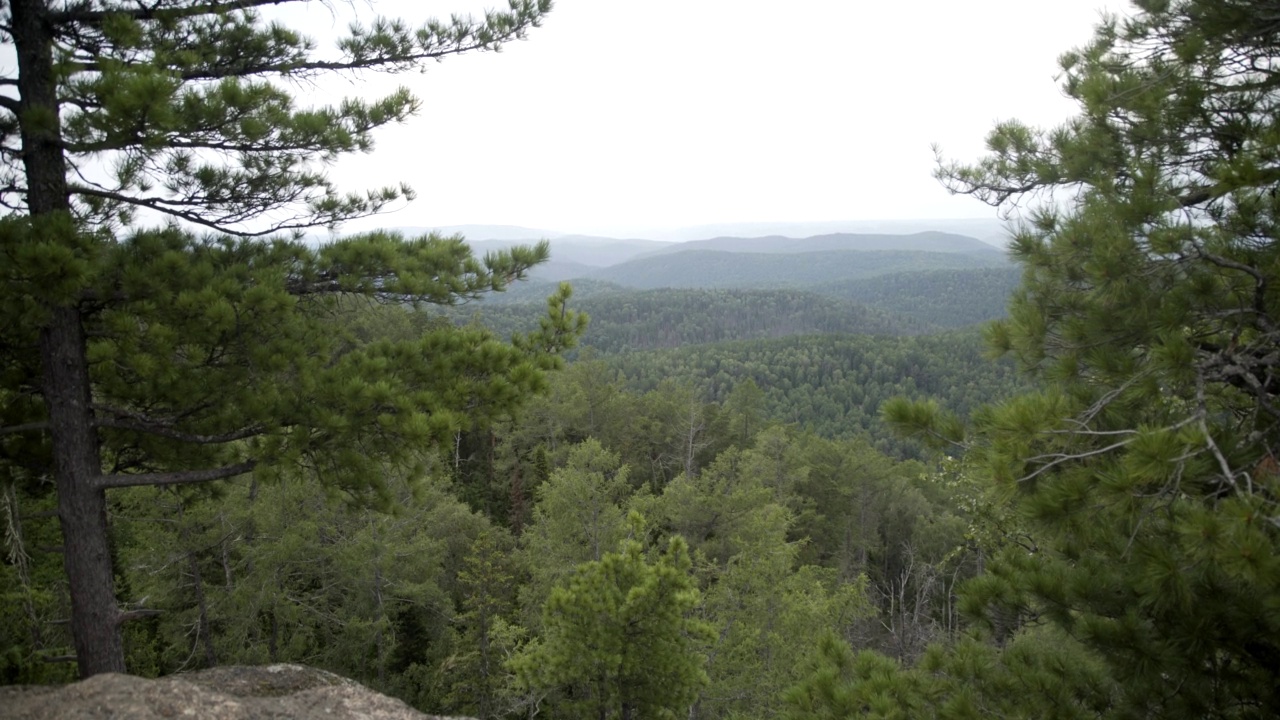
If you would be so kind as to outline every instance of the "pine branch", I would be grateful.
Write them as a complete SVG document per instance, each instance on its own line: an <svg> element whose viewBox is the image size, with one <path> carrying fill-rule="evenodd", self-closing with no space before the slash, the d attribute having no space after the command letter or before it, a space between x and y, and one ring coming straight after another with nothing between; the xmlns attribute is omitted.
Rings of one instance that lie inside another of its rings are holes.
<svg viewBox="0 0 1280 720"><path fill-rule="evenodd" d="M280 5L300 0L233 0L226 2L199 3L185 7L170 7L148 6L140 4L136 9L116 8L96 11L84 9L87 4L47 14L47 21L56 25L100 25L111 17L126 17L138 20L177 20L207 15L233 12L274 5Z"/></svg>
<svg viewBox="0 0 1280 720"><path fill-rule="evenodd" d="M194 444L220 444L248 438L262 433L264 428L260 425L247 426L225 433L209 435L183 432L163 423L150 422L122 419L99 420L94 424L98 427L138 432Z"/></svg>
<svg viewBox="0 0 1280 720"><path fill-rule="evenodd" d="M308 157L318 152L316 142L283 143L272 145L268 143L203 141L193 139L174 138L165 140L167 148L185 150L207 150L225 153L255 153L279 155L286 154ZM148 143L148 139L139 133L131 136L105 141L77 143L63 142L62 147L67 151L79 154L88 154L131 149Z"/></svg>
<svg viewBox="0 0 1280 720"><path fill-rule="evenodd" d="M261 230L254 231L232 227L237 224L259 217L285 203L264 201L264 206L252 208L227 217L211 218L199 210L208 209L209 203L198 200L167 199L160 197L137 197L122 193L69 183L69 188L73 194L101 198L151 210L226 234L241 237L263 237L283 231L309 229L376 214L380 208L369 208L365 210L332 215L311 213L296 213L290 218L277 221Z"/></svg>
<svg viewBox="0 0 1280 720"><path fill-rule="evenodd" d="M214 80L270 74L295 75L377 69L393 72L421 66L426 61L476 51L494 49L506 43L523 38L528 28L539 24L538 13L545 12L550 4L543 2L537 7L518 8L513 5L510 13L487 13L483 22L455 17L452 29L430 23L426 27L438 36L435 45L421 40L418 51L406 51L401 47L372 54L355 53L350 59L332 61L291 59L219 66L174 68L181 80ZM67 24L73 26L99 24L109 15L127 16L140 20L161 20L188 19L206 15L298 1L294 0L252 0L244 2L211 3L205 6L166 9L146 8L135 10L83 12ZM76 64L76 71L84 73L103 72L103 64L87 58ZM114 59L127 65L146 65L149 61L119 57ZM91 54L98 57L106 54L100 51Z"/></svg>
<svg viewBox="0 0 1280 720"><path fill-rule="evenodd" d="M97 477L94 482L94 487L101 490L115 488L146 486L162 486L204 483L244 474L253 470L257 463L256 459L218 468L203 470L159 473L106 475Z"/></svg>
<svg viewBox="0 0 1280 720"><path fill-rule="evenodd" d="M492 44L478 41L465 45L459 45L445 49L403 55L385 56L349 61L323 61L272 63L215 69L188 70L178 74L184 80L213 80L269 74L298 74L316 71L323 72L335 72L372 69L395 64L414 64L429 60L437 60L451 55L462 54L486 48ZM500 40L510 40L508 36Z"/></svg>

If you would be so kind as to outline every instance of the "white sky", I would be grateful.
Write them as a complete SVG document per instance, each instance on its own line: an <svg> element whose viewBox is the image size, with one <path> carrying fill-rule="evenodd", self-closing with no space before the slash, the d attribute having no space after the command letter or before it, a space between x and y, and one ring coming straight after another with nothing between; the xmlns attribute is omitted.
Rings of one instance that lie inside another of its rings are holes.
<svg viewBox="0 0 1280 720"><path fill-rule="evenodd" d="M341 161L332 174L348 190L405 181L419 193L417 201L391 214L346 225L346 232L391 225L513 224L549 230L624 235L652 229L713 223L993 217L995 212L974 200L950 197L932 178L932 142L957 159L976 159L989 128L1001 118L1052 126L1075 111L1054 82L1059 54L1088 40L1102 10L1124 11L1127 4L1114 0L557 0L554 12L528 38L497 53L452 57L420 74L362 77L316 88L313 96L371 95L403 83L424 101L424 111L405 125L380 131L373 153ZM471 0L355 0L360 13L403 17L416 25L429 13L474 12L494 3ZM317 38L346 26L351 7L339 4L333 15L318 5L288 6L279 14L287 23L307 28Z"/></svg>

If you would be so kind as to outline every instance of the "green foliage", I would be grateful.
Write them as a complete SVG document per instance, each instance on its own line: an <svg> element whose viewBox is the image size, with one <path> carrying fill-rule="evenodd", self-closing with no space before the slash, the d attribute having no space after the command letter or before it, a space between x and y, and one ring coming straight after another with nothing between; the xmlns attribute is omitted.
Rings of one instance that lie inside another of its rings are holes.
<svg viewBox="0 0 1280 720"><path fill-rule="evenodd" d="M104 250L92 295L104 298L81 318L93 337L86 348L104 445L120 467L177 471L250 461L264 469L306 461L353 495L379 496L385 461L421 463L415 452L503 415L520 399L543 388L542 371L556 365L553 356L577 330L575 317L563 309L567 291L557 296L547 327L517 339L515 346L497 341L484 331L420 324L402 336L363 343L341 321L343 309L382 300L447 303L501 287L545 256L545 246L476 261L459 239L430 237L409 241L383 234L346 239L315 252L298 243L201 240L171 229L142 232ZM23 267L7 266L7 290L16 303L25 293ZM14 387L29 391L38 377L26 376ZM12 461L29 464L40 460L18 456Z"/></svg>
<svg viewBox="0 0 1280 720"><path fill-rule="evenodd" d="M825 632L847 633L854 624L874 613L866 597L865 576L843 580L834 569L800 565L801 545L788 537L797 528L788 505L797 502L796 487L808 470L796 444L777 428L760 432L751 450L727 449L695 477L682 475L668 485L659 497L640 499L645 511L652 513L658 527L674 536L688 539L705 598L698 615L718 631L708 651L708 683L691 712L692 717L774 717L781 691L799 679L798 672L813 651L811 639Z"/></svg>
<svg viewBox="0 0 1280 720"><path fill-rule="evenodd" d="M126 240L102 248L87 297L101 298L83 308L79 321L90 335L85 348L107 486L186 483L254 469L262 482L307 470L331 492L387 511L399 501L388 480L396 476L421 477L443 445L461 431L488 426L544 387L544 374L579 327L579 319L564 309L568 288L555 297L544 327L504 344L480 328L459 329L404 310L398 302L451 302L503 287L546 255L542 246L475 260L457 238L427 237L409 241L383 234L350 238L316 251L288 241L260 242L194 238L174 229L138 232ZM19 323L6 329L17 340L2 353L14 393L3 395L3 416L10 425L41 427L47 412L38 402L41 378L24 348L35 333L34 325ZM37 432L4 435L4 466L13 478L40 478L49 472L53 447ZM28 297L29 266L5 265L5 301L17 307ZM16 232L20 249L22 221L8 219L2 230Z"/></svg>
<svg viewBox="0 0 1280 720"><path fill-rule="evenodd" d="M504 669L504 662L516 649L511 639L523 629L510 623L514 615L517 585L515 554L510 536L496 529L488 529L476 537L457 576L464 610L456 619L461 628L457 643L458 651L448 659L442 669L453 689L448 706L484 718L499 716L506 707L519 702L512 697L518 684L515 675Z"/></svg>
<svg viewBox="0 0 1280 720"><path fill-rule="evenodd" d="M163 614L150 621L150 646L131 646L135 666L147 656L155 674L213 665L294 662L319 666L416 701L438 704L441 699L401 678L415 665L434 665L448 654L453 597L464 593L460 576L467 549L487 525L437 485L389 481L395 492L396 512L387 515L327 499L308 482L292 477L273 484L231 483L214 498L153 488L137 488L121 494L116 522L122 542L121 560L128 586Z"/></svg>
<svg viewBox="0 0 1280 720"><path fill-rule="evenodd" d="M539 609L554 587L584 562L598 561L621 541L627 531L624 506L633 491L627 478L628 466L620 466L617 454L605 450L597 440L590 439L571 449L566 467L553 471L548 481L538 489L533 522L522 537L532 576L522 593L524 606Z"/></svg>
<svg viewBox="0 0 1280 720"><path fill-rule="evenodd" d="M332 56L317 55L313 41L277 22L265 22L251 4L174 0L143 7L114 0L86 3L6 2L3 35L14 44L16 67L3 80L18 93L0 104L0 204L19 213L0 219L0 311L0 438L0 476L25 482L51 478L56 489L71 607L70 625L81 675L125 670L116 589L106 490L139 485L170 486L210 482L254 471L265 481L304 467L351 498L386 507L394 498L385 476L419 477L435 444L504 415L536 389L583 323L563 308L569 291L562 288L541 328L502 344L483 331L422 326L418 337L359 343L331 318L343 301L449 304L502 288L548 256L546 245L512 249L475 259L460 238L425 237L413 241L378 232L315 249L279 239L257 243L191 235L192 226L244 238L336 225L413 196L406 186L348 193L331 182L324 169L344 153L371 150L373 130L414 114L420 103L402 88L375 100L345 99L335 105L300 108L281 81L346 71L403 71L458 52L496 49L539 23L551 0L512 0L507 10L426 23L419 29L385 17L351 29Z"/></svg>
<svg viewBox="0 0 1280 720"><path fill-rule="evenodd" d="M110 173L104 182L69 181L77 216L87 228L130 225L141 208L222 230L238 229L270 212L273 231L332 224L376 212L413 192L406 187L387 187L365 192L343 192L328 179L322 167L341 154L371 150L373 130L405 119L419 110L422 104L403 87L373 101L347 98L332 106L297 108L294 96L270 80L275 77L311 77L340 70L406 71L432 59L473 50L497 49L502 43L522 37L551 8L548 0L516 0L507 11L488 13L482 22L458 15L446 22L430 19L420 29L383 17L366 27L357 25L338 43L337 56L318 57L314 41L278 23L267 23L255 12L211 2L174 2L144 13L126 3L111 2L46 11L44 22L60 43L50 59L62 107L60 128L41 128L58 135L63 155L73 162L93 155ZM6 177L23 177L17 157L6 153ZM44 2L29 7L24 1L14 14L19 17L42 10ZM6 188L6 202L21 196L24 182ZM13 118L25 125L41 122L39 113ZM37 43L41 38L18 36L16 40ZM24 66L18 72L35 77L33 68Z"/></svg>
<svg viewBox="0 0 1280 720"><path fill-rule="evenodd" d="M850 718L968 720L996 717L1040 717L1061 720L1105 717L1119 688L1102 663L1072 639L1049 631L1025 632L1002 649L969 638L949 647L935 646L914 667L908 668L871 651L856 653L830 635L821 640L821 654L805 680L786 693L788 720L845 720Z"/></svg>
<svg viewBox="0 0 1280 720"><path fill-rule="evenodd" d="M1132 20L1104 22L1091 45L1063 56L1064 90L1082 106L1079 117L1046 134L1013 122L999 126L988 141L991 154L975 166L944 165L938 175L952 188L1000 205L1032 192L1072 189L1073 204L1047 203L1019 232L1012 250L1026 272L1006 320L989 328L989 338L1033 375L1040 387L974 415L967 429L932 405L902 402L887 406L888 418L901 429L931 434L968 451L959 476L977 472L995 481L995 492L966 493L991 515L969 531L990 556L985 573L967 585L961 603L1003 647L967 642L929 652L912 670L890 667L871 657L855 662L837 652L793 698L799 717L902 716L1196 717L1265 718L1280 713L1276 665L1280 655L1280 486L1277 482L1276 344L1274 279L1279 207L1274 56L1276 48L1272 2L1141 2Z"/></svg>
<svg viewBox="0 0 1280 720"><path fill-rule="evenodd" d="M807 292L787 290L695 289L666 289L658 291L624 292L597 296L580 302L578 307L591 317L591 323L581 342L605 356L629 351L671 348L714 342L770 338L825 333L892 335L920 333L924 326L872 309ZM542 312L541 303L495 304L487 301L479 308L461 307L449 313L456 319L470 318L502 335L531 326Z"/></svg>
<svg viewBox="0 0 1280 720"><path fill-rule="evenodd" d="M511 662L522 682L530 687L560 690L550 701L558 718L617 718L628 720L681 717L707 679L698 645L710 636L710 628L689 616L699 602L699 594L690 573L691 564L684 541L674 536L664 551L652 560L647 559L641 542L625 540L618 550L583 565L553 591L545 606L543 639ZM641 528L644 521L637 518L632 525Z"/></svg>
<svg viewBox="0 0 1280 720"><path fill-rule="evenodd" d="M0 536L4 555L0 560L0 649L0 684L51 684L73 680L73 668L67 664L49 661L70 652L70 637L53 622L66 613L65 600L58 590L63 571L57 555L49 551L59 540L55 519L45 517L53 507L53 497L47 488L23 488L10 477L0 487Z"/></svg>
<svg viewBox="0 0 1280 720"><path fill-rule="evenodd" d="M764 392L764 406L772 419L808 428L827 437L845 437L866 432L876 439L879 449L918 455L919 449L892 436L880 421L880 404L899 394L916 399L935 398L951 411L963 416L986 403L1016 390L1020 386L1011 364L990 362L984 355L981 341L976 332L960 332L921 337L817 336L687 347L676 350L633 353L607 358L608 364L618 370L630 387L648 391L668 379L688 380L713 401L723 402L741 382L751 380Z"/></svg>
<svg viewBox="0 0 1280 720"><path fill-rule="evenodd" d="M810 287L811 291L854 302L899 316L910 318L923 327L955 328L1005 317L1008 300L1020 281L1021 270L1015 266L957 270L930 270L887 274L855 282L839 282Z"/></svg>

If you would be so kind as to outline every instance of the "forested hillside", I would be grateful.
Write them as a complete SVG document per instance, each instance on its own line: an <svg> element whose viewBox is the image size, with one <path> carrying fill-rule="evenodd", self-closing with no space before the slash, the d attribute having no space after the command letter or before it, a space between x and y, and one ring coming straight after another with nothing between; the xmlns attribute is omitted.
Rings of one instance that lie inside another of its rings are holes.
<svg viewBox="0 0 1280 720"><path fill-rule="evenodd" d="M597 670L587 685L576 668L599 661L595 642L616 642L657 662L673 650L647 634L624 636L628 617L660 633L689 621L679 643L686 669L649 692L661 700L679 682L702 718L780 713L783 691L801 680L817 638L831 632L900 658L914 658L928 642L958 630L954 590L978 565L963 536L971 520L951 481L920 463L895 461L858 436L835 440L779 424L768 414L769 399L749 380L738 383L722 402L712 402L687 384L667 381L641 393L602 361L582 361L555 375L547 392L533 400L519 419L462 436L424 479L393 475L386 486L398 510L386 514L315 492L305 473L289 473L268 483L249 478L223 484L216 495L141 487L118 494L113 503L123 589L157 612L128 626L125 645L133 672L157 674L216 664L299 662L320 665L437 712L520 716L535 702L574 716L588 687L625 694L637 681L627 672ZM584 627L556 608L612 606L607 570L624 573L635 588L648 576L682 587L681 600L654 596L639 608L614 608ZM37 552L24 582L43 591L25 597L38 616L57 611L53 555ZM51 501L46 493L22 495L31 547L56 535L56 524L37 512ZM4 639L12 648L30 648L21 602L5 603ZM57 677L58 667L9 662L7 678ZM64 640L57 626L42 627L41 641L49 650Z"/></svg>
<svg viewBox="0 0 1280 720"><path fill-rule="evenodd" d="M885 335L927 334L1004 317L1007 300L1021 277L1018 269L1009 267L966 270L914 271L812 285L796 290L678 288L638 291L616 284L593 280L572 280L576 306L591 316L592 320L582 343L604 353L674 347L709 342L810 334L845 333ZM544 298L555 289L552 283L530 281L485 299L483 303L469 303L449 309L446 314L455 323L478 322L504 335L533 328L545 310Z"/></svg>
<svg viewBox="0 0 1280 720"><path fill-rule="evenodd" d="M1001 266L1007 262L999 253L968 254L896 250L859 251L847 250L788 254L774 253L744 253L707 250L686 250L632 260L592 272L588 277L640 289L671 287L684 288L745 288L801 288L816 284L852 281L889 273L933 269L964 269Z"/></svg>
<svg viewBox="0 0 1280 720"><path fill-rule="evenodd" d="M1019 386L1012 363L988 360L980 334L974 331L914 337L880 337L860 335L830 335L795 337L759 342L743 341L686 347L679 350L624 353L606 359L633 389L651 390L665 381L686 382L716 401L724 401L740 383L749 380L761 389L770 417L829 437L870 436L882 449L900 451L905 446L882 428L879 415L882 402L899 395L915 399L933 398L962 417L983 405L1013 393Z"/></svg>
<svg viewBox="0 0 1280 720"><path fill-rule="evenodd" d="M372 232L308 246L295 233L363 217L413 193L404 187L341 195L324 174L327 161L370 146L372 129L410 117L419 104L408 92L304 110L276 83L338 70L400 72L457 52L495 49L540 24L550 2L514 0L508 10L410 28L390 21L352 29L340 63L315 54L309 40L232 2L68 3L10 0L0 22L18 52L4 102L0 233L0 683L57 683L114 671L156 676L227 664L309 663L348 676L430 713L498 720L767 720L1046 718L1267 720L1280 716L1280 29L1274 0L1142 1L1130 20L1102 23L1092 44L1062 56L1062 86L1080 114L1057 129L1000 123L976 163L941 161L936 176L948 190L1021 214L1008 256L954 236L709 239L699 249L625 240L552 268L550 244L492 246L480 257L460 239ZM588 274L570 286L529 279L538 271ZM139 207L173 222L142 225Z"/></svg>
<svg viewBox="0 0 1280 720"><path fill-rule="evenodd" d="M1001 252L993 246L971 237L949 233L932 231L907 234L869 234L837 233L797 238L779 236L753 237L721 237L677 243L669 243L643 253L640 258L693 250L744 253L788 254L837 251L901 251L931 253L960 253L981 256L996 256Z"/></svg>
<svg viewBox="0 0 1280 720"><path fill-rule="evenodd" d="M591 321L580 343L606 354L745 339L762 339L798 335L839 333L879 335L917 334L930 328L907 317L807 292L780 290L738 290L668 289L637 292L618 289L612 292L600 291L576 302L574 307L590 315ZM456 322L476 322L494 330L500 336L531 330L546 311L544 298L535 302L469 305L453 309L448 315Z"/></svg>
<svg viewBox="0 0 1280 720"><path fill-rule="evenodd" d="M887 274L855 282L838 281L809 287L809 291L847 300L913 319L925 326L959 327L1004 317L1009 298L1021 279L1021 268L1009 266L966 270L930 270Z"/></svg>

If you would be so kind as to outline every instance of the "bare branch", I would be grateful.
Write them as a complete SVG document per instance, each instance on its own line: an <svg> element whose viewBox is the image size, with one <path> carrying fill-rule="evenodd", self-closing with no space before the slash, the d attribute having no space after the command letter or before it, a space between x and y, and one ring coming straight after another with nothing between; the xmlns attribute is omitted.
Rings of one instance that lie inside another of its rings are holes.
<svg viewBox="0 0 1280 720"><path fill-rule="evenodd" d="M44 432L49 430L50 426L47 420L4 427L0 427L0 436L28 432Z"/></svg>
<svg viewBox="0 0 1280 720"><path fill-rule="evenodd" d="M1047 461L1033 472L1018 479L1018 483L1029 481L1046 472L1056 466L1066 462L1083 459L1108 453L1132 443L1133 437L1107 446L1077 453L1054 453L1027 458L1026 463L1034 463L1042 461Z"/></svg>
<svg viewBox="0 0 1280 720"><path fill-rule="evenodd" d="M1224 480L1228 483L1239 493L1240 489L1236 480L1236 473L1231 469L1230 464L1214 439L1206 421L1208 410L1205 394L1205 386L1203 373L1197 373L1196 392L1198 426L1205 439L1206 445L1218 463L1223 475Z"/></svg>
<svg viewBox="0 0 1280 720"><path fill-rule="evenodd" d="M151 609L137 609L119 613L117 620L117 624L123 624L130 621L147 617L162 615L163 611Z"/></svg>

